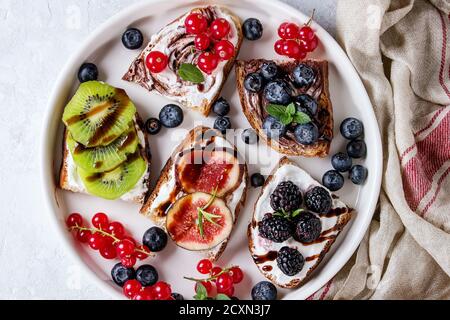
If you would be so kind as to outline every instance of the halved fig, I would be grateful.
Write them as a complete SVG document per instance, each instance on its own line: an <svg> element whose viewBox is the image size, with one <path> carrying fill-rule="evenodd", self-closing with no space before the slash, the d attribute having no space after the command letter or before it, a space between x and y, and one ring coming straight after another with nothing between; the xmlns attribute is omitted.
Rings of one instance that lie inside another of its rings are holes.
<svg viewBox="0 0 450 320"><path fill-rule="evenodd" d="M168 212L166 222L167 231L174 242L179 246L190 251L202 251L211 249L217 246L229 238L233 227L233 216L223 200L206 193L197 192L186 196L177 201ZM202 219L202 225L199 224L199 218L203 213L199 214L200 209L205 208L203 212L214 217L210 223L203 215Z"/></svg>
<svg viewBox="0 0 450 320"><path fill-rule="evenodd" d="M183 190L187 193L202 192L211 194L216 192L217 197L223 197L237 189L241 182L244 171L244 166L240 164L237 158L232 150L190 150L181 154L176 167L177 179Z"/></svg>

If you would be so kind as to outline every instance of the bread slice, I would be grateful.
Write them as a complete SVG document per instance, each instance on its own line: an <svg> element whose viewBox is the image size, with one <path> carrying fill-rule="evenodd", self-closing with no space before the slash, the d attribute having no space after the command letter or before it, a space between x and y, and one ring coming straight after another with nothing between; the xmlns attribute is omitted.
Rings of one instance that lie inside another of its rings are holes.
<svg viewBox="0 0 450 320"><path fill-rule="evenodd" d="M264 63L270 61L261 59L246 61L237 61L236 66L236 73L237 85L243 111L252 127L256 130L261 138L271 147L280 153L292 156L319 157L326 157L329 153L332 140L334 123L333 118L333 110L329 92L328 77L328 62L324 61L309 60L300 62L296 61L274 61L285 75L288 82L292 83L291 76L292 72L300 63L305 64L311 67L315 70L317 75L315 83L309 89L300 89L292 85L295 96L306 93L315 98L318 103L318 115L315 121L318 125L321 136L320 140L316 144L309 146L302 145L296 141L292 132L288 132L287 136L277 140L268 138L262 127L264 120L268 115L266 111L267 102L262 93L252 93L246 90L244 86L244 80L248 74L258 71Z"/></svg>
<svg viewBox="0 0 450 320"><path fill-rule="evenodd" d="M243 40L242 29L240 19L225 7L215 6L209 6L194 9L180 17L165 27L151 38L150 42L131 65L122 80L137 83L149 91L154 91L169 99L179 103L189 109L197 110L204 115L208 116L214 102L218 99L238 54ZM203 13L210 23L217 18L224 18L231 24L231 31L228 40L235 45L236 53L233 59L221 62L216 70L210 75L204 74L206 80L201 84L196 84L182 80L178 75L179 66L184 63L196 63L200 52L195 49L194 41L195 35L187 34L184 24L186 17L193 12ZM169 66L162 73L153 74L148 71L145 61L147 56L152 51L162 51L170 58Z"/></svg>
<svg viewBox="0 0 450 320"><path fill-rule="evenodd" d="M264 276L277 285L284 288L295 288L304 284L319 265L332 246L341 231L351 219L353 211L336 196L332 194L333 202L332 210L326 215L316 215L320 218L322 225L322 233L319 239L312 244L306 245L299 242L291 238L283 243L275 243L259 236L259 223L263 218L265 214L274 212L270 205L270 195L274 190L278 184L284 181L291 181L299 187L303 195L309 190L313 188L321 185L295 163L285 157L280 162L278 166L267 180L255 205L253 219L248 229L249 246L253 259ZM301 272L292 277L283 274L279 268L276 261L278 251L285 246L298 249L305 259L305 264Z"/></svg>
<svg viewBox="0 0 450 320"><path fill-rule="evenodd" d="M202 147L207 146L210 148L216 146L234 150L237 155L237 149L223 137L220 132L206 127L199 126L193 129L180 144L175 150L163 169L154 191L150 194L147 201L141 210L142 214L150 218L159 226L166 229L166 214L175 202L187 194L181 188L176 175L176 165L177 159L184 151L193 149L195 147ZM248 171L247 166L244 161L243 167L244 171L240 182L240 186L230 194L226 196L224 200L234 216L234 225L238 219L240 212L246 200L247 189L249 185L248 180ZM228 243L229 239L216 246L216 247L206 251L201 251L201 253L213 261L218 260L224 251Z"/></svg>
<svg viewBox="0 0 450 320"><path fill-rule="evenodd" d="M122 200L138 204L142 204L145 202L146 196L150 188L150 177L151 157L150 146L148 142L148 136L145 130L143 121L137 113L134 120L135 127L137 131L140 142L139 143L139 149L141 154L147 165L147 170L134 189L121 197ZM62 189L76 193L83 193L88 194L88 193L77 173L77 169L67 144L67 139L68 131L66 130L64 134L63 147L63 157L60 172L60 186Z"/></svg>

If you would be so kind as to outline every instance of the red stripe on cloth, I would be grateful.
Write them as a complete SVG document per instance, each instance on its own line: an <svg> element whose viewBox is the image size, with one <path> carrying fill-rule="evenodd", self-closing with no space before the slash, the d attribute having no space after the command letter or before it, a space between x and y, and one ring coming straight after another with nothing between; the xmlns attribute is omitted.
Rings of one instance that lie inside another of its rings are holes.
<svg viewBox="0 0 450 320"><path fill-rule="evenodd" d="M414 137L416 137L418 136L427 130L432 127L436 120L442 112L444 112L447 108L445 107L443 107L436 111L429 124L425 127L414 134Z"/></svg>
<svg viewBox="0 0 450 320"><path fill-rule="evenodd" d="M447 41L447 24L443 15L441 11L439 9L438 11L440 16L442 28L443 42L441 56L441 65L439 75L439 81L443 89L449 98L450 98L450 91L447 87L444 80L444 73L446 65L446 61Z"/></svg>
<svg viewBox="0 0 450 320"><path fill-rule="evenodd" d="M406 156L407 155L416 148L416 144L413 145L406 149L404 153L402 154L400 158L400 162L404 161L403 160Z"/></svg>
<svg viewBox="0 0 450 320"><path fill-rule="evenodd" d="M315 295L317 292L313 294L305 300L309 301L314 300Z"/></svg>
<svg viewBox="0 0 450 320"><path fill-rule="evenodd" d="M421 217L425 217L429 210L436 200L441 189L443 183L445 179L450 173L450 167L449 167L440 178L438 182L438 185L435 193L433 197L428 203L424 209L421 213Z"/></svg>
<svg viewBox="0 0 450 320"><path fill-rule="evenodd" d="M324 300L329 292L331 288L333 281L334 280L330 280L327 284L320 297L320 300Z"/></svg>
<svg viewBox="0 0 450 320"><path fill-rule="evenodd" d="M402 177L405 197L411 209L415 212L422 198L428 193L432 186L433 178L438 170L441 168L444 163L450 159L450 113L447 113L438 126L423 140L417 143L417 155L409 161L403 169L403 173Z"/></svg>

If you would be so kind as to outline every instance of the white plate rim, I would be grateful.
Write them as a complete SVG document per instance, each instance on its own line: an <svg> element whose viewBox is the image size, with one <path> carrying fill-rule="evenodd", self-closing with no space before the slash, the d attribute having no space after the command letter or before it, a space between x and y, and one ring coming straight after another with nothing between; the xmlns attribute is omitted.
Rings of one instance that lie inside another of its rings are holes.
<svg viewBox="0 0 450 320"><path fill-rule="evenodd" d="M43 197L45 201L47 215L54 229L56 229L60 239L72 258L81 268L84 274L104 292L115 299L125 299L121 295L98 277L95 273L83 260L74 247L72 237L66 230L64 221L56 214L58 210L55 195L55 182L48 178L53 176L54 144L48 143L49 134L55 133L55 129L52 123L52 114L59 99L64 87L71 86L75 63L98 37L108 29L134 12L138 12L142 9L165 0L146 0L134 4L122 10L107 20L96 29L71 56L60 73L51 92L44 119L40 145L40 172ZM360 77L344 51L333 37L317 23L314 23L321 40L333 47L334 53L341 57L341 63L345 64L354 85L361 94L367 107L368 117L371 118L371 122L376 124L375 139L379 142L372 147L376 156L377 168L371 168L371 172L374 176L375 195L366 204L368 214L357 233L353 238L354 242L345 252L340 251L334 258L336 267L320 274L323 285L330 281L344 266L356 251L368 229L378 202L382 180L383 156L381 135L375 115L372 104ZM300 10L278 0L245 0L249 2L254 2L260 5L266 3L284 10L291 10L302 19L306 17ZM305 290L298 290L288 295L287 299L294 299L303 300L320 290L322 286ZM212 4L213 1L191 1L193 5L203 5ZM172 0L174 7L183 0Z"/></svg>

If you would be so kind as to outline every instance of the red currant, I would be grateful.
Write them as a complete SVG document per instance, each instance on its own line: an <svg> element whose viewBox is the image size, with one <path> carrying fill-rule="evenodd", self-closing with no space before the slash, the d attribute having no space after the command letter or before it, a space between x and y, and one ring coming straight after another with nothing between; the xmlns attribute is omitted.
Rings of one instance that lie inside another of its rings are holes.
<svg viewBox="0 0 450 320"><path fill-rule="evenodd" d="M200 283L205 287L205 288L207 292L207 293L209 297L212 293L213 289L213 287L212 283L208 281L209 282L204 281ZM195 291L197 291L198 287L198 283L196 283L195 287Z"/></svg>
<svg viewBox="0 0 450 320"><path fill-rule="evenodd" d="M232 296L233 298L235 291L235 289L232 285L230 288L226 290L222 290L218 288L218 293L227 295L227 296L231 298Z"/></svg>
<svg viewBox="0 0 450 320"><path fill-rule="evenodd" d="M88 242L89 246L94 250L98 251L98 250L102 249L105 245L105 239L102 235L98 234L93 234L89 237Z"/></svg>
<svg viewBox="0 0 450 320"><path fill-rule="evenodd" d="M308 26L303 26L299 31L299 38L303 40L309 41L313 39L315 36L315 34L313 30Z"/></svg>
<svg viewBox="0 0 450 320"><path fill-rule="evenodd" d="M90 231L86 230L81 230L77 232L76 236L78 241L80 241L82 243L86 243L88 242L90 237L93 234Z"/></svg>
<svg viewBox="0 0 450 320"><path fill-rule="evenodd" d="M213 38L217 40L220 40L226 37L230 32L231 28L230 23L225 19L221 18L213 21L210 26L210 31Z"/></svg>
<svg viewBox="0 0 450 320"><path fill-rule="evenodd" d="M135 246L137 245L136 241L130 236L124 236L120 239L122 240L126 240L131 241L134 245Z"/></svg>
<svg viewBox="0 0 450 320"><path fill-rule="evenodd" d="M233 58L235 54L235 47L230 41L226 40L221 40L215 44L214 50L217 55L218 55L220 59L225 61L229 60Z"/></svg>
<svg viewBox="0 0 450 320"><path fill-rule="evenodd" d="M136 295L133 297L133 301L134 300L140 301L139 300L143 301L147 301L154 300L153 291L154 290L150 287L147 287L142 290Z"/></svg>
<svg viewBox="0 0 450 320"><path fill-rule="evenodd" d="M216 54L208 52L201 53L198 59L198 67L203 71L208 74L211 74L218 66L219 62L219 58Z"/></svg>
<svg viewBox="0 0 450 320"><path fill-rule="evenodd" d="M196 36L194 42L195 40L195 45L196 49L201 50L199 51L204 51L208 49L211 43L211 41L210 37L206 34L200 34Z"/></svg>
<svg viewBox="0 0 450 320"><path fill-rule="evenodd" d="M287 40L284 45L282 49L283 54L291 58L295 58L299 56L301 51L301 48L299 44L294 40Z"/></svg>
<svg viewBox="0 0 450 320"><path fill-rule="evenodd" d="M142 245L137 248L139 251L136 251L136 257L140 260L144 260L148 258L150 254L150 251L146 246ZM141 251L145 251L147 253L141 252Z"/></svg>
<svg viewBox="0 0 450 320"><path fill-rule="evenodd" d="M170 299L172 292L170 285L164 282L157 282L153 287L153 294L156 300L166 300Z"/></svg>
<svg viewBox="0 0 450 320"><path fill-rule="evenodd" d="M116 258L117 257L117 253L115 247L111 245L106 245L100 249L100 253L102 257L108 260L112 260Z"/></svg>
<svg viewBox="0 0 450 320"><path fill-rule="evenodd" d="M197 268L198 272L202 274L209 274L213 266L212 262L210 260L206 259L205 259L203 260L202 260L198 263Z"/></svg>
<svg viewBox="0 0 450 320"><path fill-rule="evenodd" d="M206 30L208 26L208 22L206 18L202 14L198 13L192 13L187 17L185 21L185 25L187 33L194 34L198 34L202 33Z"/></svg>
<svg viewBox="0 0 450 320"><path fill-rule="evenodd" d="M281 24L278 30L278 35L283 39L297 39L299 36L299 27L294 23L284 22L286 23Z"/></svg>
<svg viewBox="0 0 450 320"><path fill-rule="evenodd" d="M123 238L125 234L125 230L122 224L118 222L111 222L108 226L107 230L109 233L113 235L117 238L121 239Z"/></svg>
<svg viewBox="0 0 450 320"><path fill-rule="evenodd" d="M128 256L130 257L125 257L121 258L121 264L127 268L132 268L136 265L137 261L137 260L136 256Z"/></svg>
<svg viewBox="0 0 450 320"><path fill-rule="evenodd" d="M81 227L83 224L83 219L81 215L77 213L74 213L69 216L66 221L67 227L71 228L76 227Z"/></svg>
<svg viewBox="0 0 450 320"><path fill-rule="evenodd" d="M151 51L147 56L146 61L146 65L150 72L155 73L159 73L165 70L168 64L168 57L163 53L159 51Z"/></svg>
<svg viewBox="0 0 450 320"><path fill-rule="evenodd" d="M305 50L308 52L313 52L318 46L318 39L315 35L314 38L311 40L305 42Z"/></svg>
<svg viewBox="0 0 450 320"><path fill-rule="evenodd" d="M223 271L222 268L218 267L214 267L211 271L211 276L214 277L221 273Z"/></svg>
<svg viewBox="0 0 450 320"><path fill-rule="evenodd" d="M216 283L217 288L219 289L219 288L224 291L228 289L233 286L233 279L229 274L225 273L224 273L217 278Z"/></svg>
<svg viewBox="0 0 450 320"><path fill-rule="evenodd" d="M283 50L284 45L285 45L286 40L282 39L275 41L275 43L274 48L276 53L280 55L284 55Z"/></svg>
<svg viewBox="0 0 450 320"><path fill-rule="evenodd" d="M117 254L120 258L122 258L128 257L134 254L135 250L135 244L131 241L127 239L123 239L125 240L121 240L116 246Z"/></svg>
<svg viewBox="0 0 450 320"><path fill-rule="evenodd" d="M139 294L142 289L142 285L136 280L130 280L126 282L123 288L123 292L125 296L131 299L135 297L138 293Z"/></svg>
<svg viewBox="0 0 450 320"><path fill-rule="evenodd" d="M108 217L106 214L102 213L97 213L92 219L92 223L94 226L95 227L99 229L106 229L109 223Z"/></svg>
<svg viewBox="0 0 450 320"><path fill-rule="evenodd" d="M281 24L278 29L278 34L280 37L280 38L284 39L288 39L286 35L286 27L289 23L290 22L285 22Z"/></svg>
<svg viewBox="0 0 450 320"><path fill-rule="evenodd" d="M232 276L233 282L234 284L238 284L242 282L244 278L244 274L242 270L238 267L232 267L230 271L230 275Z"/></svg>

